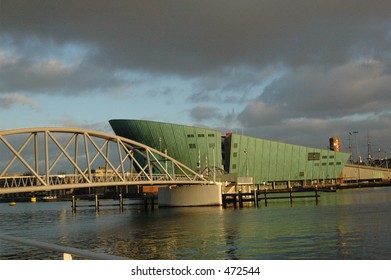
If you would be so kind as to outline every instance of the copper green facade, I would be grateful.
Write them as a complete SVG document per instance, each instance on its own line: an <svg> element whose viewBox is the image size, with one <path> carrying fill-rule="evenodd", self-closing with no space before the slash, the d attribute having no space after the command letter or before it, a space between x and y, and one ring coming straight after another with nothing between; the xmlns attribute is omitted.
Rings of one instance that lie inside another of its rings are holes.
<svg viewBox="0 0 391 280"><path fill-rule="evenodd" d="M109 120L110 124L116 134L139 142L161 151L197 171L200 167L202 171L206 166L216 166L224 169L229 173L236 174L240 177L253 177L253 184L261 184L273 182L290 182L301 185L332 182L339 178L343 169L349 158L349 154L327 150L289 144L236 134L223 135L220 131L209 129L168 123L140 120Z"/></svg>
<svg viewBox="0 0 391 280"><path fill-rule="evenodd" d="M236 134L232 134L229 146L230 148L229 157L229 169L230 173L238 173L239 176L249 176L254 178L254 184L261 184L271 182L297 182L301 184L322 183L326 183L339 178L343 169L349 157L348 153L335 152L330 150L319 149L267 140Z"/></svg>
<svg viewBox="0 0 391 280"><path fill-rule="evenodd" d="M168 123L140 120L110 120L109 122L116 135L132 139L163 152L184 164L193 170L198 171L200 161L200 169L203 170L207 166L213 166L213 162L216 162L216 166L221 166L222 159L221 140L221 132L214 130Z"/></svg>

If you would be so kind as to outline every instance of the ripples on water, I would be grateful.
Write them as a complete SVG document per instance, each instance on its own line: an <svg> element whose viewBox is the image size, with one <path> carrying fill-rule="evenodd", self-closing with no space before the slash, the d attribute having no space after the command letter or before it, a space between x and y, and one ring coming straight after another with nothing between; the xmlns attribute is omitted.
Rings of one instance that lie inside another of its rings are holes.
<svg viewBox="0 0 391 280"><path fill-rule="evenodd" d="M287 200L269 202L266 208L263 204L260 208L246 207L241 209L216 207L182 208L163 208L147 211L138 206L127 206L122 214L117 208L102 208L97 214L93 208L80 208L75 215L71 210L70 202L36 203L18 203L14 208L5 203L0 204L0 233L35 240L126 257L132 259L195 259L199 260L220 259L391 259L391 222L389 218L391 211L391 188L386 188L337 191L337 193L322 193L318 206L314 200L295 200L292 207ZM60 259L60 254L0 241L0 259Z"/></svg>

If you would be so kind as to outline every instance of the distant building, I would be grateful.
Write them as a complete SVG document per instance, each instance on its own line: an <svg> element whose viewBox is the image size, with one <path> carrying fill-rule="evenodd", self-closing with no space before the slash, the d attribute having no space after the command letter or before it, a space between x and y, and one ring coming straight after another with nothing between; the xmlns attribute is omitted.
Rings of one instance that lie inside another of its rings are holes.
<svg viewBox="0 0 391 280"><path fill-rule="evenodd" d="M131 139L149 146L165 153L193 169L209 177L217 169L223 171L228 174L218 177L222 180L226 178L236 178L235 180L258 185L271 185L273 187L300 186L327 183L338 183L342 178L342 171L349 158L350 154L340 152L340 145L335 145L335 150L319 149L267 140L234 133L223 134L218 130L145 120L110 120L109 123L117 135Z"/></svg>
<svg viewBox="0 0 391 280"><path fill-rule="evenodd" d="M337 152L340 152L341 150L341 141L339 136L334 136L329 139L330 145L330 150Z"/></svg>

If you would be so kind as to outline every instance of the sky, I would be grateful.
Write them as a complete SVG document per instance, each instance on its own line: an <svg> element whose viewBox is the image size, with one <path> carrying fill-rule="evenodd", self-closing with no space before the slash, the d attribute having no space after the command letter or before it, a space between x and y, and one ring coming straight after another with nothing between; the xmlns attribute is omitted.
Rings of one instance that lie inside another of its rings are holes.
<svg viewBox="0 0 391 280"><path fill-rule="evenodd" d="M56 126L84 128L113 133L108 123L109 119L142 119L213 128L223 132L230 131L271 140L319 148L328 148L330 136L341 136L342 151L349 151L349 132L358 131L351 138L351 144L363 158L367 158L367 139L371 140L372 154L391 157L391 1L387 0L240 0L118 0L114 1L56 0L0 0L0 130L31 127Z"/></svg>

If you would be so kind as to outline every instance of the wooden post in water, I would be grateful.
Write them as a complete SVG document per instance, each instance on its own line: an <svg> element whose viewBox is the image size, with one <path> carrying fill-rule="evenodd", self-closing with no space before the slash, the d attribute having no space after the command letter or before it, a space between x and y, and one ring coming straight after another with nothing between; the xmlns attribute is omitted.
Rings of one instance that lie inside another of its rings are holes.
<svg viewBox="0 0 391 280"><path fill-rule="evenodd" d="M144 193L143 202L144 200L144 207L146 211L148 208L148 199L146 193Z"/></svg>
<svg viewBox="0 0 391 280"><path fill-rule="evenodd" d="M121 212L123 212L123 198L121 192L119 195L119 207Z"/></svg>
<svg viewBox="0 0 391 280"><path fill-rule="evenodd" d="M151 210L154 210L154 199L153 195L150 199L151 206Z"/></svg>
<svg viewBox="0 0 391 280"><path fill-rule="evenodd" d="M315 189L316 203L317 206L318 204L318 189L316 185Z"/></svg>
<svg viewBox="0 0 391 280"><path fill-rule="evenodd" d="M99 210L99 202L98 195L95 195L95 209L97 213Z"/></svg>
<svg viewBox="0 0 391 280"><path fill-rule="evenodd" d="M76 201L75 196L72 196L72 211L75 212L76 212Z"/></svg>
<svg viewBox="0 0 391 280"><path fill-rule="evenodd" d="M291 207L293 202L292 191L292 187L289 188L290 196L290 201Z"/></svg>
<svg viewBox="0 0 391 280"><path fill-rule="evenodd" d="M265 189L264 193L265 205L267 208L267 189Z"/></svg>
<svg viewBox="0 0 391 280"><path fill-rule="evenodd" d="M243 197L241 189L238 194L239 194L239 207L242 208L243 208Z"/></svg>
<svg viewBox="0 0 391 280"><path fill-rule="evenodd" d="M254 189L254 207L258 208L259 207L258 202L258 194L256 189Z"/></svg>

